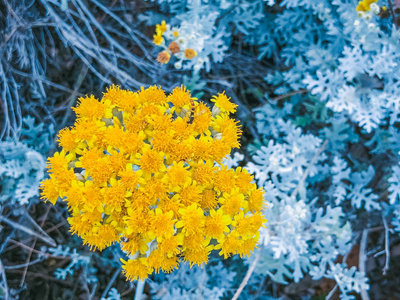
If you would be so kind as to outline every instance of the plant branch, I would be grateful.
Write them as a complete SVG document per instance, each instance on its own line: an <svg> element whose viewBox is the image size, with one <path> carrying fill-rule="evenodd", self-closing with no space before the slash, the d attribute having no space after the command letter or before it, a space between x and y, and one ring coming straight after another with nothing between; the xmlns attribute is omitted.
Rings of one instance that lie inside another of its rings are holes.
<svg viewBox="0 0 400 300"><path fill-rule="evenodd" d="M385 229L385 250L386 256L385 265L382 271L382 272L384 276L386 275L388 270L389 270L390 252L389 237L389 227L387 223L387 221L383 214L382 213L382 218Z"/></svg>
<svg viewBox="0 0 400 300"><path fill-rule="evenodd" d="M257 264L261 256L262 250L263 250L263 246L261 246L254 260L250 266L245 276L238 289L234 295L232 299L233 300L237 300L239 297L241 293L247 284L251 276L254 271Z"/></svg>
<svg viewBox="0 0 400 300"><path fill-rule="evenodd" d="M366 251L368 239L369 230L370 229L366 228L362 231L362 235L360 243L359 258L359 271L365 274L365 266L367 257L366 256ZM368 293L365 289L361 289L360 293L361 295L362 300L368 300L370 299Z"/></svg>
<svg viewBox="0 0 400 300"><path fill-rule="evenodd" d="M55 241L50 237L41 235L34 231L29 228L28 228L9 219L3 216L0 216L0 222L3 222L16 229L24 232L30 235L36 236L37 238L50 245L53 247L56 247L57 245Z"/></svg>

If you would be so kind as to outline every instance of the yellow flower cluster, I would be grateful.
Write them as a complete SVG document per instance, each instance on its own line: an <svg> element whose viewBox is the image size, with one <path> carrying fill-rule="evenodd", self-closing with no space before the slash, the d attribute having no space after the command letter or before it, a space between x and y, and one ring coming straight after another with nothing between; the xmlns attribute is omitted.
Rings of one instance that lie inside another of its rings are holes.
<svg viewBox="0 0 400 300"><path fill-rule="evenodd" d="M111 86L100 101L92 96L81 98L78 106L74 110L78 117L73 127L60 130L58 141L63 150L48 159L49 178L42 182L42 197L54 204L60 198L67 202L72 216L68 219L72 232L78 235L93 249L101 250L117 242L121 243L123 249L129 256L129 261L123 261L124 273L129 280L143 279L154 271L170 272L178 267L180 260L188 261L190 265L207 263L210 250L217 249L225 258L234 255L249 255L256 245L259 237L258 231L265 221L261 212L263 205L263 190L257 188L252 176L241 168L231 169L220 162L234 148L239 147L238 139L241 133L237 122L229 117L237 108L224 93L213 97L214 107L211 111L205 104L194 99L184 87L176 87L168 97L162 89L155 86L135 92L123 90L116 86Z"/></svg>
<svg viewBox="0 0 400 300"><path fill-rule="evenodd" d="M170 26L166 24L163 20L162 23L156 25L156 33L153 37L153 43L156 45L161 46L165 49L158 54L157 60L159 63L166 64L170 61L171 55L173 55L179 60L190 60L197 56L197 51L191 48L186 48L182 50L181 48L183 47L184 41L182 38L180 38L178 30L171 30ZM171 40L167 47L165 39L165 33L168 32L168 37Z"/></svg>
<svg viewBox="0 0 400 300"><path fill-rule="evenodd" d="M360 0L356 8L356 11L359 12L365 12L370 11L370 7L372 3L375 3L379 1L377 0Z"/></svg>

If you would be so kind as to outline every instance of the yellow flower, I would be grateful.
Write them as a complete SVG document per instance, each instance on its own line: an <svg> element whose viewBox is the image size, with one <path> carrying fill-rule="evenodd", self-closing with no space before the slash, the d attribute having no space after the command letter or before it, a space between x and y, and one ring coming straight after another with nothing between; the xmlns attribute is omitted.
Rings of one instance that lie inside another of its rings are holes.
<svg viewBox="0 0 400 300"><path fill-rule="evenodd" d="M111 178L112 174L110 171L112 168L111 163L109 158L105 156L99 159L98 159L90 166L89 171L86 175L91 176L92 179L94 183L101 185L103 185L107 184L107 181Z"/></svg>
<svg viewBox="0 0 400 300"><path fill-rule="evenodd" d="M174 146L173 132L169 131L154 131L154 133L152 141L152 145L154 150L169 153L171 152Z"/></svg>
<svg viewBox="0 0 400 300"><path fill-rule="evenodd" d="M140 251L140 253L145 254L148 249L148 244L151 240L144 238L139 234L131 234L133 235L129 235L126 237L126 241L122 241L121 244L121 248L122 250L127 252L133 256L136 252Z"/></svg>
<svg viewBox="0 0 400 300"><path fill-rule="evenodd" d="M238 189L236 188L237 189L233 189L231 193L224 193L222 198L220 200L221 203L223 203L222 208L226 214L232 217L236 214L240 212L243 205L244 199L244 195L239 193Z"/></svg>
<svg viewBox="0 0 400 300"><path fill-rule="evenodd" d="M66 153L64 150L60 152L56 152L53 157L48 158L47 162L48 162L47 167L49 170L47 171L53 173L57 174L61 174L66 170L68 169L68 165L72 158L72 155L66 155Z"/></svg>
<svg viewBox="0 0 400 300"><path fill-rule="evenodd" d="M243 255L250 256L250 251L254 251L255 248L257 248L257 244L259 239L259 233L257 233L254 237L243 241L243 242L240 249L237 251L240 256L241 257L245 256Z"/></svg>
<svg viewBox="0 0 400 300"><path fill-rule="evenodd" d="M221 112L235 113L237 105L231 102L230 103L230 98L227 97L225 93L221 93L217 95L219 96L215 96L210 100L213 102L215 102L215 106L221 110Z"/></svg>
<svg viewBox="0 0 400 300"><path fill-rule="evenodd" d="M249 210L252 212L254 212L261 211L263 207L264 202L263 200L264 196L264 192L263 189L256 189L249 194L248 201Z"/></svg>
<svg viewBox="0 0 400 300"><path fill-rule="evenodd" d="M202 230L204 225L205 219L204 213L202 209L198 207L197 208L197 204L192 204L192 205L186 208L180 209L179 211L182 216L181 220L177 222L175 226L178 228L182 228L185 235L193 234L198 232Z"/></svg>
<svg viewBox="0 0 400 300"><path fill-rule="evenodd" d="M203 191L202 196L200 203L200 206L204 209L212 209L217 207L218 203L216 198L216 194L214 190L210 189L207 189Z"/></svg>
<svg viewBox="0 0 400 300"><path fill-rule="evenodd" d="M244 193L251 190L253 187L252 181L253 182L254 181L253 176L252 176L248 173L246 169L242 169L241 167L237 167L235 171L236 186L240 189L239 190L240 193Z"/></svg>
<svg viewBox="0 0 400 300"><path fill-rule="evenodd" d="M160 23L162 24L157 24L156 27L156 31L157 35L161 35L161 37L166 30L167 32L167 28L166 21L164 20Z"/></svg>
<svg viewBox="0 0 400 300"><path fill-rule="evenodd" d="M40 188L42 191L41 195L41 199L43 199L49 201L54 205L58 199L59 197L59 191L56 187L55 184L54 179L50 178L43 181L42 180Z"/></svg>
<svg viewBox="0 0 400 300"><path fill-rule="evenodd" d="M139 191L142 191L145 196L150 200L150 204L154 206L158 203L156 202L164 199L168 198L168 189L167 185L163 182L161 178L158 178L154 175L151 179L146 182L144 186L140 186Z"/></svg>
<svg viewBox="0 0 400 300"><path fill-rule="evenodd" d="M155 273L158 273L160 269L167 273L169 273L178 267L179 263L179 259L175 256L169 257L164 254L161 250L157 249L152 251L150 255L147 259L147 263L150 267L154 269Z"/></svg>
<svg viewBox="0 0 400 300"><path fill-rule="evenodd" d="M232 189L236 187L235 173L232 169L224 168L217 171L214 176L214 182L215 188L217 191L229 193Z"/></svg>
<svg viewBox="0 0 400 300"><path fill-rule="evenodd" d="M162 35L154 35L153 38L153 43L156 45L161 45L163 41L163 39Z"/></svg>
<svg viewBox="0 0 400 300"><path fill-rule="evenodd" d="M220 162L235 147L239 147L240 130L237 122L228 117L236 108L223 93L218 95L216 103L212 110L203 103L192 97L185 87L176 87L168 97L160 87L154 86L135 92L123 90L114 85L109 87L100 101L91 96L82 98L75 110L77 119L73 127L64 129L59 134L59 144L62 149L47 160L49 177L41 182L41 198L55 204L59 197L66 202L71 215L68 219L73 234L79 235L90 248L102 250L117 242L121 243L122 250L130 256L129 260L123 262L123 272L129 281L143 279L153 272L170 272L178 268L181 260L189 262L190 266L207 263L210 252L214 249L220 249L220 255L227 257L234 254L249 255L256 245L259 237L258 231L265 221L261 213L263 206L263 189L257 189L252 176L240 168L232 170ZM164 22L157 27L160 37L167 27ZM221 167L215 166L216 161Z"/></svg>
<svg viewBox="0 0 400 300"><path fill-rule="evenodd" d="M155 214L155 216L152 221L153 225L152 226L151 232L153 233L156 238L158 242L160 242L166 237L173 236L175 232L174 227L174 223L177 221L173 219L173 215L174 217L173 211L166 212L168 213L163 213L161 209L157 208Z"/></svg>
<svg viewBox="0 0 400 300"><path fill-rule="evenodd" d="M193 137L191 137L191 142L193 150L193 158L196 160L202 159L203 160L210 160L212 157L212 151L211 146L213 141L212 137L208 136L201 136L200 138L196 139Z"/></svg>
<svg viewBox="0 0 400 300"><path fill-rule="evenodd" d="M229 118L227 114L222 116L218 116L218 117L214 119L214 126L215 130L219 133L218 135L218 139L219 139L230 148L239 148L240 144L238 140L241 134L240 125L236 124L239 123Z"/></svg>
<svg viewBox="0 0 400 300"><path fill-rule="evenodd" d="M357 6L356 9L357 12L366 12L367 10L367 8L364 2L362 1L360 1Z"/></svg>
<svg viewBox="0 0 400 300"><path fill-rule="evenodd" d="M73 180L71 187L64 193L64 196L67 197L68 201L68 205L70 209L74 208L75 207L81 207L82 203L86 201L85 197L84 188L83 189L84 183L80 182L76 180ZM93 211L93 209L88 209L89 211Z"/></svg>
<svg viewBox="0 0 400 300"><path fill-rule="evenodd" d="M189 92L186 88L187 87L180 86L182 87L177 87L173 90L171 95L167 98L173 105L173 110L177 112L178 113L180 113L181 109L186 106L188 110L189 109L189 105L191 105L191 101L193 100Z"/></svg>
<svg viewBox="0 0 400 300"><path fill-rule="evenodd" d="M125 219L126 233L129 235L133 233L136 234L140 233L141 234L148 234L150 230L153 217L154 217L154 213L148 209L146 210L138 209L134 209L130 207L130 208L127 209L128 215L123 218Z"/></svg>
<svg viewBox="0 0 400 300"><path fill-rule="evenodd" d="M238 238L235 234L230 234L226 236L220 242L214 249L221 249L221 250L218 255L223 255L225 259L229 257L233 254L236 254L242 252L242 249L244 242L243 240Z"/></svg>
<svg viewBox="0 0 400 300"><path fill-rule="evenodd" d="M231 150L230 146L220 139L214 139L214 140L211 146L212 150L212 157L216 162L220 163L223 158L231 152Z"/></svg>
<svg viewBox="0 0 400 300"><path fill-rule="evenodd" d="M79 143L76 137L76 131L68 128L65 128L60 131L58 135L58 140L59 146L70 153L78 150L79 152L79 148L77 147Z"/></svg>
<svg viewBox="0 0 400 300"><path fill-rule="evenodd" d="M108 88L106 92L103 96L103 102L106 103L110 102L111 104L116 106L120 110L126 113L132 113L139 105L139 99L138 94L131 91L125 90L121 90L119 86L112 85ZM107 108L109 110L113 107L111 106Z"/></svg>
<svg viewBox="0 0 400 300"><path fill-rule="evenodd" d="M197 56L197 52L193 49L188 48L184 50L185 59L186 57L189 61L190 60Z"/></svg>
<svg viewBox="0 0 400 300"><path fill-rule="evenodd" d="M163 153L158 152L154 150L149 147L145 147L143 151L143 155L139 155L140 158L137 164L140 166L143 171L143 172L150 173L150 174L158 172L165 169L165 165L163 163L164 159L163 158Z"/></svg>
<svg viewBox="0 0 400 300"><path fill-rule="evenodd" d="M184 206L188 206L194 203L198 204L198 203L201 199L201 188L198 186L194 184L183 188L180 192L179 197L180 195L180 201Z"/></svg>
<svg viewBox="0 0 400 300"><path fill-rule="evenodd" d="M359 2L356 8L356 11L361 12L363 12L370 11L370 7L372 3L375 3L379 1L377 0L362 0L364 1L359 1Z"/></svg>
<svg viewBox="0 0 400 300"><path fill-rule="evenodd" d="M126 166L126 170L119 172L118 175L120 177L120 181L123 186L128 190L132 191L132 192L136 190L138 186L139 182L140 179L143 172L141 170L135 171L133 171L133 165L129 162Z"/></svg>
<svg viewBox="0 0 400 300"><path fill-rule="evenodd" d="M95 243L98 249L101 250L114 244L115 242L119 240L116 229L112 226L107 224L99 225L97 234L95 236L97 240Z"/></svg>
<svg viewBox="0 0 400 300"><path fill-rule="evenodd" d="M123 266L122 265L124 275L126 276L128 280L132 281L135 280L139 280L143 281L148 275L152 273L152 269L145 264L146 259L144 258L138 258L140 259L130 260L126 261L121 259Z"/></svg>
<svg viewBox="0 0 400 300"><path fill-rule="evenodd" d="M79 103L78 107L74 108L73 109L77 115L78 117L83 118L96 119L101 117L105 114L106 110L106 105L98 101L94 96L89 96L91 97L87 97L83 98L83 97L79 98Z"/></svg>
<svg viewBox="0 0 400 300"><path fill-rule="evenodd" d="M192 165L193 179L194 180L199 184L205 186L209 186L213 184L214 175L216 170L216 169L213 165L213 164L210 160L206 161L204 161L200 160L200 161Z"/></svg>
<svg viewBox="0 0 400 300"><path fill-rule="evenodd" d="M183 243L183 248L184 250L188 249L196 251L200 250L208 245L209 245L211 239L207 237L208 238L205 237L204 232L203 230L199 230L198 232L194 233L184 236Z"/></svg>
<svg viewBox="0 0 400 300"><path fill-rule="evenodd" d="M196 264L197 265L202 266L203 264L208 262L208 256L210 252L213 248L213 246L207 246L209 247L204 247L200 250L196 250L188 249L183 252L183 256L184 260L189 262L190 266L191 267Z"/></svg>
<svg viewBox="0 0 400 300"><path fill-rule="evenodd" d="M234 233L243 238L241 239L248 239L253 237L256 231L257 233L258 231L265 221L266 221L260 213L256 213L252 215L250 215L244 216L244 215L243 211L236 215L232 224L236 229Z"/></svg>
<svg viewBox="0 0 400 300"><path fill-rule="evenodd" d="M220 239L224 237L224 233L229 233L230 231L229 227L227 226L231 224L231 220L230 216L224 214L223 210L221 209L220 209L216 211L214 209L210 210L210 216L206 218L205 225L205 229L208 235L213 238L216 239Z"/></svg>
<svg viewBox="0 0 400 300"><path fill-rule="evenodd" d="M209 128L212 118L212 114L208 107L202 102L201 102L195 107L193 115L193 124L195 128L196 131L200 133L204 133L208 135L211 135L211 131L210 133Z"/></svg>
<svg viewBox="0 0 400 300"><path fill-rule="evenodd" d="M161 89L161 87L157 87L156 85L152 86L148 87L150 88L145 89L142 87L140 91L137 93L140 100L142 104L149 103L160 105L166 104L166 100L167 98L165 94L164 90Z"/></svg>
<svg viewBox="0 0 400 300"><path fill-rule="evenodd" d="M159 249L163 254L164 252L167 257L172 257L178 255L180 252L180 248L183 244L183 240L184 236L183 234L175 234L177 235L172 235L163 239L158 245Z"/></svg>
<svg viewBox="0 0 400 300"><path fill-rule="evenodd" d="M125 187L120 184L120 182L113 178L111 178L110 181L111 186L104 187L101 191L102 194L104 198L104 202L105 206L110 207L109 213L110 212L114 211L112 210L120 211L122 211L121 210L125 203L126 190Z"/></svg>
<svg viewBox="0 0 400 300"><path fill-rule="evenodd" d="M184 166L184 162L180 161L179 163L174 162L172 166L167 170L167 173L165 178L165 182L169 183L171 191L175 191L179 190L184 186L188 185L191 181L190 173L187 169L189 168Z"/></svg>

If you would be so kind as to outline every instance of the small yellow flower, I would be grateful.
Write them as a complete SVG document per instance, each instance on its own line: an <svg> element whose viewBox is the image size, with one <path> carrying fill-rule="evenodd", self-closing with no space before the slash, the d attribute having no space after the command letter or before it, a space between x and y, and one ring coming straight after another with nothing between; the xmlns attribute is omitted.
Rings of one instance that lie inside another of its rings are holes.
<svg viewBox="0 0 400 300"><path fill-rule="evenodd" d="M215 239L220 239L224 237L224 233L229 233L230 231L229 227L227 226L231 224L231 218L227 215L225 215L222 209L220 209L216 211L214 210L210 210L210 216L206 218L205 225L205 229L207 233L208 231L209 236Z"/></svg>
<svg viewBox="0 0 400 300"><path fill-rule="evenodd" d="M253 183L254 179L253 176L248 173L247 170L240 167L238 167L235 171L235 179L236 185L239 189L240 194L241 193L245 193L247 191L251 190L253 187Z"/></svg>
<svg viewBox="0 0 400 300"><path fill-rule="evenodd" d="M158 245L159 249L163 254L164 252L167 257L173 257L179 254L180 252L180 247L183 245L183 241L184 235L179 233L175 235L172 235L163 239Z"/></svg>
<svg viewBox="0 0 400 300"><path fill-rule="evenodd" d="M255 189L251 191L248 198L248 203L249 209L252 213L253 212L261 211L263 207L264 201L263 203L264 194L264 190L260 188L261 189Z"/></svg>
<svg viewBox="0 0 400 300"><path fill-rule="evenodd" d="M146 147L143 153L143 155L139 155L140 158L137 164L138 164L143 171L152 174L162 170L165 169L165 165L163 163L164 159L163 158L163 153L158 152L148 147Z"/></svg>
<svg viewBox="0 0 400 300"><path fill-rule="evenodd" d="M173 236L175 232L174 227L174 223L177 221L173 219L173 215L174 215L172 211L166 212L168 213L163 213L161 209L157 208L156 211L153 221L152 229L151 230L158 242L161 242L164 238L168 237Z"/></svg>
<svg viewBox="0 0 400 300"><path fill-rule="evenodd" d="M202 266L203 264L208 262L208 256L210 252L213 248L213 246L207 246L209 247L204 247L198 250L196 250L188 249L183 252L183 257L185 261L189 262L191 268L193 265L197 265Z"/></svg>
<svg viewBox="0 0 400 300"><path fill-rule="evenodd" d="M166 182L169 183L171 191L174 191L179 190L183 187L187 185L191 182L190 172L188 171L188 167L185 167L184 162L180 161L179 163L174 162L174 163L167 171L167 173L165 179Z"/></svg>
<svg viewBox="0 0 400 300"><path fill-rule="evenodd" d="M200 206L204 209L213 209L217 207L218 206L218 202L217 200L215 191L211 189L207 189L203 191L202 196L200 203Z"/></svg>
<svg viewBox="0 0 400 300"><path fill-rule="evenodd" d="M152 269L146 265L146 259L144 258L138 258L140 259L126 261L121 259L122 263L123 261L123 267L122 265L124 275L126 276L128 280L132 281L135 280L139 280L143 281L148 275L152 273Z"/></svg>
<svg viewBox="0 0 400 300"><path fill-rule="evenodd" d="M175 226L178 228L182 228L183 232L187 235L194 234L202 230L204 225L205 219L204 213L201 208L199 208L196 204L192 204L192 205L186 208L180 209L179 211L182 216L181 220L177 222Z"/></svg>
<svg viewBox="0 0 400 300"><path fill-rule="evenodd" d="M221 250L218 255L223 255L225 259L229 257L233 254L233 255L239 253L243 251L242 249L244 242L244 241L235 235L234 234L230 234L226 236L224 236L224 237L220 242L214 249L221 249Z"/></svg>
<svg viewBox="0 0 400 300"><path fill-rule="evenodd" d="M191 169L193 174L192 176L195 181L199 184L205 187L207 187L213 184L215 173L217 169L210 160L206 161L201 160L192 165L192 169Z"/></svg>
<svg viewBox="0 0 400 300"><path fill-rule="evenodd" d="M359 2L356 8L356 11L359 12L366 12L367 10L367 8L364 2Z"/></svg>
<svg viewBox="0 0 400 300"><path fill-rule="evenodd" d="M121 246L122 250L127 252L132 255L133 255L138 252L145 254L148 249L148 243L152 241L151 240L144 238L139 234L134 234L127 236L125 241L121 242Z"/></svg>
<svg viewBox="0 0 400 300"><path fill-rule="evenodd" d="M153 38L153 43L156 45L161 45L164 40L162 36L163 35L154 35Z"/></svg>
<svg viewBox="0 0 400 300"><path fill-rule="evenodd" d="M157 24L156 27L156 31L157 35L158 35L162 36L167 29L166 21L164 20L160 23L162 24Z"/></svg>
<svg viewBox="0 0 400 300"><path fill-rule="evenodd" d="M358 12L365 12L370 11L370 7L372 3L375 3L379 1L377 0L362 0L361 2L360 0L356 8L357 13Z"/></svg>
<svg viewBox="0 0 400 300"><path fill-rule="evenodd" d="M215 96L210 100L213 102L215 102L215 106L221 110L222 112L235 113L237 105L231 102L230 100L231 99L227 97L225 93L221 93L217 95L219 96Z"/></svg>
<svg viewBox="0 0 400 300"><path fill-rule="evenodd" d="M223 203L222 208L224 211L224 213L232 217L233 217L238 213L240 213L242 206L243 208L243 203L245 198L244 195L239 193L238 189L234 189L231 193L224 193L222 198L220 200L221 203Z"/></svg>
<svg viewBox="0 0 400 300"><path fill-rule="evenodd" d="M215 188L217 191L229 193L233 189L237 186L236 185L235 172L231 169L227 168L223 168L223 169L217 171L214 176L214 184Z"/></svg>
<svg viewBox="0 0 400 300"><path fill-rule="evenodd" d="M191 105L191 99L192 99L189 92L186 88L187 87L179 86L181 87L176 87L172 92L172 93L168 98L168 100L172 103L174 107L172 108L178 113L180 113L182 108L187 107L185 108L189 109L189 105Z"/></svg>
<svg viewBox="0 0 400 300"><path fill-rule="evenodd" d="M197 52L193 49L188 48L184 50L184 54L186 59L190 60L197 56Z"/></svg>
<svg viewBox="0 0 400 300"><path fill-rule="evenodd" d="M55 180L51 178L43 181L41 183L40 190L41 188L42 192L41 198L50 202L54 205L58 199L59 197L59 191L56 187L56 185L54 181Z"/></svg>
<svg viewBox="0 0 400 300"><path fill-rule="evenodd" d="M58 135L58 140L59 146L73 154L74 149L75 151L77 150L78 142L76 138L76 134L75 130L71 130L70 128L65 128L60 131Z"/></svg>
<svg viewBox="0 0 400 300"><path fill-rule="evenodd" d="M95 96L89 96L91 97L87 97L83 98L83 97L79 98L79 105L75 108L73 108L78 117L83 118L95 119L99 118L104 115L104 114L106 110L106 106L102 103L93 97Z"/></svg>

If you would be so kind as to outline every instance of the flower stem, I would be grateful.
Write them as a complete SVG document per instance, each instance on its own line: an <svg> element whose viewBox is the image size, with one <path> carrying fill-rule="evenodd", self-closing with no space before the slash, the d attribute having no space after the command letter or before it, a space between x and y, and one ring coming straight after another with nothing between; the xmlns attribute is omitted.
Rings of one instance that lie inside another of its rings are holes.
<svg viewBox="0 0 400 300"><path fill-rule="evenodd" d="M136 288L136 290L134 300L141 300L142 298L144 288L145 284L145 279L141 280L143 281L138 281Z"/></svg>

